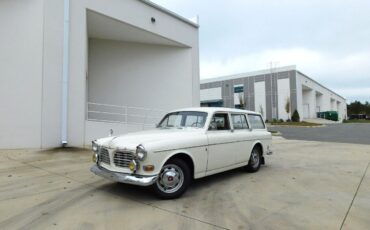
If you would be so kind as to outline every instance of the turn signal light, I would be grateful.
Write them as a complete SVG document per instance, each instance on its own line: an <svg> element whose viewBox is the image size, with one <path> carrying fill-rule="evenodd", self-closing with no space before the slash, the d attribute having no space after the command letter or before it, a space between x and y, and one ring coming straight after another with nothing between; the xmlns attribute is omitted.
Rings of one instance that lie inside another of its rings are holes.
<svg viewBox="0 0 370 230"><path fill-rule="evenodd" d="M98 161L98 156L95 152L92 157L92 161L95 163L99 162Z"/></svg>
<svg viewBox="0 0 370 230"><path fill-rule="evenodd" d="M154 165L144 165L143 168L144 171L154 171L154 167L155 169Z"/></svg>

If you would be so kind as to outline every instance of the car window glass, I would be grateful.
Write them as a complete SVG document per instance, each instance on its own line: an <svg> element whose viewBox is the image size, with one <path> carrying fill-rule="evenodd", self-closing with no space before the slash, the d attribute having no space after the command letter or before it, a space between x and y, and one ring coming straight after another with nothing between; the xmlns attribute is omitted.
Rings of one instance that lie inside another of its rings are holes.
<svg viewBox="0 0 370 230"><path fill-rule="evenodd" d="M166 123L167 127L176 127L180 126L182 118L182 115L172 115L168 116Z"/></svg>
<svg viewBox="0 0 370 230"><path fill-rule="evenodd" d="M248 129L248 126L245 115L241 114L233 114L231 115L234 129L238 130L239 129Z"/></svg>
<svg viewBox="0 0 370 230"><path fill-rule="evenodd" d="M191 127L200 128L204 127L205 122L207 117L207 113L203 112L191 111L182 111L178 112L173 112L165 115L165 116L162 120L157 127L160 128L172 128Z"/></svg>
<svg viewBox="0 0 370 230"><path fill-rule="evenodd" d="M260 115L250 114L248 114L248 118L252 129L265 129L265 126L262 119Z"/></svg>
<svg viewBox="0 0 370 230"><path fill-rule="evenodd" d="M234 129L243 129L242 119L241 118L240 114L232 114L231 117L232 117L232 121Z"/></svg>
<svg viewBox="0 0 370 230"><path fill-rule="evenodd" d="M188 127L202 127L204 122L204 116L197 116L193 115L189 115L187 116L186 117L185 126Z"/></svg>
<svg viewBox="0 0 370 230"><path fill-rule="evenodd" d="M211 121L210 128L208 129L213 130L229 130L230 128L228 117L228 114L224 113L218 113L214 115Z"/></svg>
<svg viewBox="0 0 370 230"><path fill-rule="evenodd" d="M243 113L241 116L241 117L243 128L244 129L249 129L249 128L246 117Z"/></svg>

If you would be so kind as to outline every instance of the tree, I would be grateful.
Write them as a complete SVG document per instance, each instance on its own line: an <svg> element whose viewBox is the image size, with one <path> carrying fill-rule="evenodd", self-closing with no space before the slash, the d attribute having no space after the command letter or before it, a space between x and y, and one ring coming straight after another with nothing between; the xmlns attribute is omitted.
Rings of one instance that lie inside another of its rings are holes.
<svg viewBox="0 0 370 230"><path fill-rule="evenodd" d="M299 111L295 110L292 115L292 121L295 122L299 122L300 121L300 117L298 112Z"/></svg>
<svg viewBox="0 0 370 230"><path fill-rule="evenodd" d="M240 108L245 109L245 106L244 93L239 93L238 96Z"/></svg>
<svg viewBox="0 0 370 230"><path fill-rule="evenodd" d="M366 103L362 103L359 101L355 101L347 105L347 109L348 115L355 114L365 114L370 115L370 105L368 101L364 102Z"/></svg>
<svg viewBox="0 0 370 230"><path fill-rule="evenodd" d="M290 108L291 110L290 105L290 97L287 97L286 99L285 110L288 115L288 119L290 119Z"/></svg>
<svg viewBox="0 0 370 230"><path fill-rule="evenodd" d="M264 116L264 110L262 106L263 105L259 105L259 111L261 114L263 118Z"/></svg>

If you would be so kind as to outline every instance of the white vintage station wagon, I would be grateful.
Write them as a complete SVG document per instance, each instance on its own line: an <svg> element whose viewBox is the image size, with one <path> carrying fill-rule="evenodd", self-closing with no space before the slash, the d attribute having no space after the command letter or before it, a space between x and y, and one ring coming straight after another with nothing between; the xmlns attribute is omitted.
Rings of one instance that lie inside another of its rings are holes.
<svg viewBox="0 0 370 230"><path fill-rule="evenodd" d="M177 198L183 194L192 180L239 167L243 167L249 172L256 172L265 161L263 156L271 154L271 135L267 130L261 115L255 112L237 109L219 108L189 108L170 112L161 120L156 129L132 133L120 136L112 136L95 140L92 144L94 166L90 167L93 173L117 182L145 186L152 186L158 196L166 199Z"/></svg>

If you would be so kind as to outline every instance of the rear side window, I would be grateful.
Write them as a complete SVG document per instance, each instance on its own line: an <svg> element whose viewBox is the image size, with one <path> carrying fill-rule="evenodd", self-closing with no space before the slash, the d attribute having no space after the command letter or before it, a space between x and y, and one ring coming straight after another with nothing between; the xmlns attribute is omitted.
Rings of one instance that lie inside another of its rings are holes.
<svg viewBox="0 0 370 230"><path fill-rule="evenodd" d="M233 114L231 115L232 119L233 126L235 130L242 129L247 129L249 128L247 122L246 118L244 114Z"/></svg>
<svg viewBox="0 0 370 230"><path fill-rule="evenodd" d="M265 126L261 116L259 115L252 114L248 114L248 118L250 125L252 129L265 129Z"/></svg>
<svg viewBox="0 0 370 230"><path fill-rule="evenodd" d="M210 125L209 130L229 130L230 128L228 116L228 114L224 113L216 113L218 114L214 114L214 116L212 118Z"/></svg>

